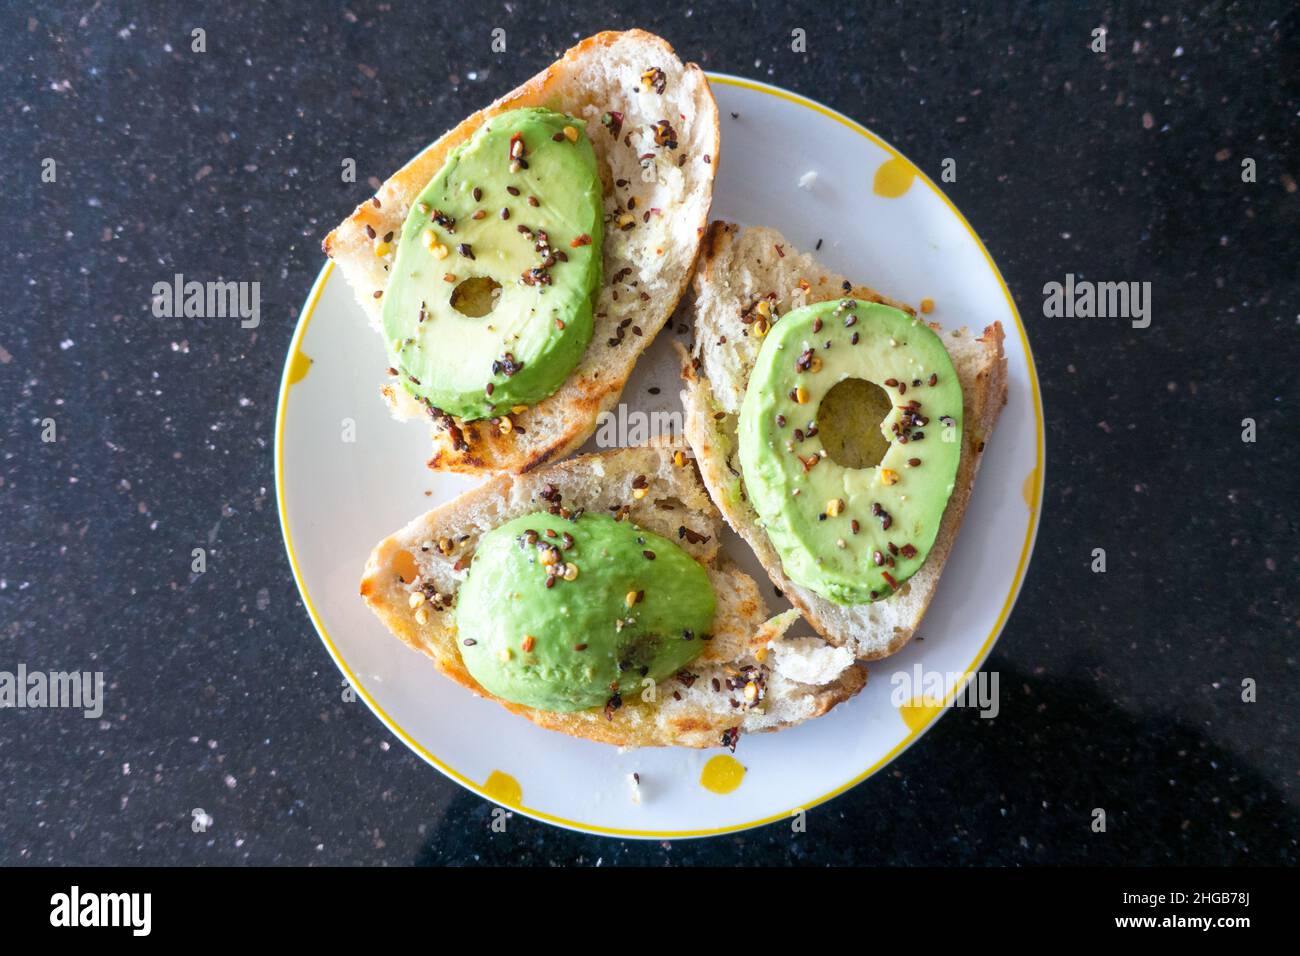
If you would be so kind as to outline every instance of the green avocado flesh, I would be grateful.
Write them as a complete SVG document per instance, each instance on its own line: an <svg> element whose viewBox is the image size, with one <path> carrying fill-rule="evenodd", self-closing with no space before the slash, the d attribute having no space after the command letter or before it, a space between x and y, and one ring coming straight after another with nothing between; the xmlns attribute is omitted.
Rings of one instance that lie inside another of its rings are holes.
<svg viewBox="0 0 1300 956"><path fill-rule="evenodd" d="M404 387L420 401L464 420L507 414L511 406L534 404L557 390L580 360L593 332L593 302L601 281L603 230L602 188L593 149L581 121L543 108L508 110L489 120L455 150L413 203L402 230L383 303L383 326L390 359Z"/></svg>
<svg viewBox="0 0 1300 956"><path fill-rule="evenodd" d="M739 454L746 491L791 580L840 605L884 600L922 566L933 544L953 486L960 457L963 408L961 386L941 339L929 328L894 307L845 298L811 305L781 316L764 339L744 397L739 420Z"/></svg>
<svg viewBox="0 0 1300 956"><path fill-rule="evenodd" d="M508 701L548 711L566 712L605 705L620 695L640 694L644 679L664 680L696 657L709 637L715 611L715 597L705 569L672 541L603 515L584 514L574 521L540 511L514 519L482 536L458 599L456 616L460 651L467 670L487 691ZM565 568L576 564L579 573L569 581ZM631 606L628 595L640 595Z"/></svg>

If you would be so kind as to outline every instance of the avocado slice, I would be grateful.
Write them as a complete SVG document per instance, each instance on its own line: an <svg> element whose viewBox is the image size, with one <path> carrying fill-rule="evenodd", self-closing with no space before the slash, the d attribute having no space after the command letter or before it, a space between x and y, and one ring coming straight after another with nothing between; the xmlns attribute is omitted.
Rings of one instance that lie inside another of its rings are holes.
<svg viewBox="0 0 1300 956"><path fill-rule="evenodd" d="M887 599L925 563L954 485L961 449L963 406L960 382L940 338L926 325L891 307L854 299L841 299L802 307L779 318L766 335L748 383L739 418L739 454L746 491L789 579L838 604L855 604Z"/></svg>
<svg viewBox="0 0 1300 956"><path fill-rule="evenodd" d="M602 188L593 149L582 121L541 107L507 111L486 121L467 142L456 148L414 202L403 226L384 299L383 328L391 362L405 387L418 401L467 421L507 413L513 406L534 404L557 390L580 360L592 336L594 301L600 286L603 236Z"/></svg>
<svg viewBox="0 0 1300 956"><path fill-rule="evenodd" d="M503 700L559 713L621 703L620 695L640 694L643 680L663 681L698 655L709 638L717 603L706 570L673 541L602 514L581 514L575 519L539 512L517 517L482 536L456 603L457 636L464 665L479 684Z"/></svg>

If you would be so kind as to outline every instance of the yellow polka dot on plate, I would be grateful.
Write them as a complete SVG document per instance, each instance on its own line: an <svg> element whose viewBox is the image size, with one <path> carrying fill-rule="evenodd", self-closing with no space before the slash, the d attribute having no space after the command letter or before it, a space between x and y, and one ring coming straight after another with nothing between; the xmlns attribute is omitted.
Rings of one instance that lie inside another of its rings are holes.
<svg viewBox="0 0 1300 956"><path fill-rule="evenodd" d="M290 364L288 376L288 384L291 385L295 384L304 378L311 367L313 360L298 348L294 353Z"/></svg>
<svg viewBox="0 0 1300 956"><path fill-rule="evenodd" d="M705 789L718 794L726 794L738 789L745 775L747 769L730 755L716 755L706 763L701 772L700 783Z"/></svg>
<svg viewBox="0 0 1300 956"><path fill-rule="evenodd" d="M895 156L885 162L876 170L873 181L873 193L886 198L898 198L905 194L911 187L917 172L916 168L907 160L900 156Z"/></svg>
<svg viewBox="0 0 1300 956"><path fill-rule="evenodd" d="M499 804L515 806L520 806L522 799L522 788L518 781L510 775L495 769L489 776L484 785L484 790L487 796Z"/></svg>
<svg viewBox="0 0 1300 956"><path fill-rule="evenodd" d="M1036 506L1038 493L1037 482L1039 470L1036 466L1027 475L1022 485L1022 496L1028 508L1033 512Z"/></svg>
<svg viewBox="0 0 1300 956"><path fill-rule="evenodd" d="M936 699L927 695L922 697L915 698L909 703L899 707L899 713L906 725L913 731L921 729L929 723L933 716L943 709L943 705Z"/></svg>

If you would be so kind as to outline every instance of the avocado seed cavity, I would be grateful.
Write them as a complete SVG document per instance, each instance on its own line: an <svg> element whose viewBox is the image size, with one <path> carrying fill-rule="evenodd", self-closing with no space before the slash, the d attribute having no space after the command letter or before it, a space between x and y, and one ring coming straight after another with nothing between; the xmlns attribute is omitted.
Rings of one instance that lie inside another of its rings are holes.
<svg viewBox="0 0 1300 956"><path fill-rule="evenodd" d="M874 382L858 378L846 378L832 387L823 398L816 419L818 433L829 458L845 468L862 469L877 466L891 445L879 426L891 411L891 403L887 392Z"/></svg>
<svg viewBox="0 0 1300 956"><path fill-rule="evenodd" d="M479 318L488 315L496 306L502 286L490 277L474 276L461 281L451 293L450 304L455 310L468 317Z"/></svg>

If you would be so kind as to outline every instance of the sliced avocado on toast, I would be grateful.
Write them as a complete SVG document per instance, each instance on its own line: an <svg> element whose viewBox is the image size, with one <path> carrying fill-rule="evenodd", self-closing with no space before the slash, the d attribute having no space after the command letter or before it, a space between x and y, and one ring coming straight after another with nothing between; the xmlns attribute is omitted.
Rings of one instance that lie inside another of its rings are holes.
<svg viewBox="0 0 1300 956"><path fill-rule="evenodd" d="M581 121L543 108L513 110L492 118L455 151L419 195L404 223L383 307L383 326L391 359L403 387L420 401L463 420L481 419L534 403L553 393L577 364L593 335L593 297L600 284L603 237L601 186L594 152Z"/></svg>
<svg viewBox="0 0 1300 956"><path fill-rule="evenodd" d="M749 380L739 419L739 454L747 493L790 579L839 604L850 604L887 599L924 564L935 538L954 483L961 449L962 393L953 365L939 337L927 326L896 308L845 297L813 304L781 316L765 337ZM885 415L871 413L871 384L888 397ZM883 453L875 463L855 447L858 438L869 439Z"/></svg>

